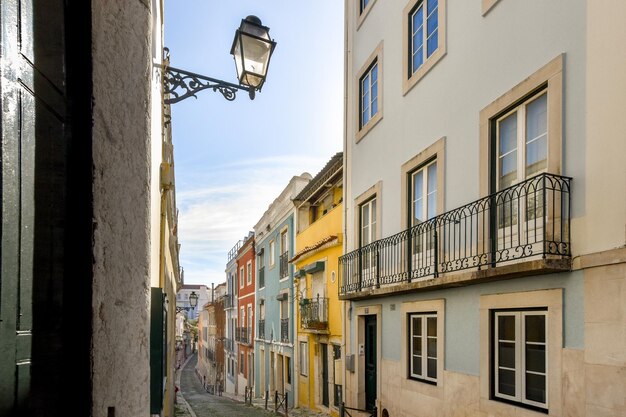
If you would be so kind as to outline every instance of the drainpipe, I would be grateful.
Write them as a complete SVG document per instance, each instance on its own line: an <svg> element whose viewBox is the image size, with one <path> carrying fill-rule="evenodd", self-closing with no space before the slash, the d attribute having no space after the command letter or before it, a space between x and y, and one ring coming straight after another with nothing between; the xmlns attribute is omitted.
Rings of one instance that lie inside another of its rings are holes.
<svg viewBox="0 0 626 417"><path fill-rule="evenodd" d="M350 60L348 59L349 49L349 44L348 40L349 28L348 21L350 14L350 6L352 2L345 0L344 5L344 104L344 113L343 172L343 228L344 232L343 247L343 253L346 253L348 237L347 233L348 205L348 198L349 192L351 192L348 173L349 168L348 163L348 144L350 143L348 139L348 125L349 121L348 112L348 87L350 84L348 78L348 67ZM351 302L341 301L343 306L342 323L342 341L341 348L344 359L341 364L343 376L342 396L341 401L346 403L348 376L346 371L345 360L347 356L347 340L348 336L347 331L347 319L348 309L347 305ZM337 278L338 290L340 285L339 276L339 263L338 265Z"/></svg>

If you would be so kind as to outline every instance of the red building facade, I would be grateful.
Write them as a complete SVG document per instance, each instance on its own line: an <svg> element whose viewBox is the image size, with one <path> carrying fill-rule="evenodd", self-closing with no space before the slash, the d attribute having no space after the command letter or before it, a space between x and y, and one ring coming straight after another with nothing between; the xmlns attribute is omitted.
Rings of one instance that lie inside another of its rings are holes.
<svg viewBox="0 0 626 417"><path fill-rule="evenodd" d="M255 254L254 233L250 232L237 254L237 289L238 299L237 326L235 339L238 344L238 369L237 369L239 393L245 392L244 387L252 388L254 384L254 340L255 328L254 324L255 318Z"/></svg>

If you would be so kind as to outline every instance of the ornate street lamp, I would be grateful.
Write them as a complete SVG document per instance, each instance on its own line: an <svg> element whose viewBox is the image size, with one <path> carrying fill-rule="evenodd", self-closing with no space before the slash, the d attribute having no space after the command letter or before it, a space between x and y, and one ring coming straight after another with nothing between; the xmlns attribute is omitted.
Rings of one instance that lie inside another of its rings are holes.
<svg viewBox="0 0 626 417"><path fill-rule="evenodd" d="M165 64L161 66L164 70L163 80L165 99L165 104L173 104L190 97L195 97L198 92L207 89L220 92L227 100L232 101L236 98L236 92L240 89L248 92L250 99L254 99L256 90L260 91L265 81L271 56L277 43L270 39L268 27L262 25L261 20L257 17L251 15L242 20L240 27L236 31L230 53L234 56L239 85L176 68L169 66L169 50L165 47Z"/></svg>
<svg viewBox="0 0 626 417"><path fill-rule="evenodd" d="M198 295L194 292L196 291L192 291L188 298L190 306L176 306L176 313L179 313L183 311L187 311L196 307L198 302Z"/></svg>

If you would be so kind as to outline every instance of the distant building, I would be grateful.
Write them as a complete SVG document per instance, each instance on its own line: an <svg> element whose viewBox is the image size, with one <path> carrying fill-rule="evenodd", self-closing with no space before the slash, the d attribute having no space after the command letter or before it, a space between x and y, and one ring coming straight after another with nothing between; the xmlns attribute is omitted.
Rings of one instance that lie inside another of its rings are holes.
<svg viewBox="0 0 626 417"><path fill-rule="evenodd" d="M293 285L293 268L288 262L295 252L295 209L292 201L302 190L311 179L311 174L304 173L300 176L294 176L278 197L274 201L254 227L255 232L259 283L256 288L256 306L258 325L255 343L255 388L257 396L277 392L281 395L288 394L290 406L295 404L296 382L294 372L294 348L295 334L293 302L295 296Z"/></svg>
<svg viewBox="0 0 626 417"><path fill-rule="evenodd" d="M245 386L249 390L253 388L254 384L254 337L255 327L254 323L255 317L255 257L255 245L254 232L250 232L243 241L243 243L237 254L236 259L238 274L238 324L235 334L235 340L238 345L238 351L237 384L239 388L239 394L245 393Z"/></svg>
<svg viewBox="0 0 626 417"><path fill-rule="evenodd" d="M210 290L206 285L188 284L184 284L179 290L176 296L176 306L179 307L186 308L181 312L190 320L194 320L198 319L199 313L203 307L210 299ZM189 301L189 297L193 291L198 296L197 305L192 308Z"/></svg>
<svg viewBox="0 0 626 417"><path fill-rule="evenodd" d="M238 276L237 255L244 241L239 240L235 244L228 253L228 259L225 271L227 288L224 298L225 320L224 348L225 354L225 392L236 395L239 391L237 381L238 344L235 342L236 336L236 330L238 326L237 316L238 296Z"/></svg>
<svg viewBox="0 0 626 417"><path fill-rule="evenodd" d="M295 268L295 279L294 316L296 320L295 327L297 331L296 346L297 357L295 381L298 385L298 406L338 414L342 390L342 378L341 355L342 335L341 304L338 298L338 259L342 255L343 231L342 224L343 210L343 152L333 156L323 168L294 199L297 216L296 245L298 249L289 261Z"/></svg>

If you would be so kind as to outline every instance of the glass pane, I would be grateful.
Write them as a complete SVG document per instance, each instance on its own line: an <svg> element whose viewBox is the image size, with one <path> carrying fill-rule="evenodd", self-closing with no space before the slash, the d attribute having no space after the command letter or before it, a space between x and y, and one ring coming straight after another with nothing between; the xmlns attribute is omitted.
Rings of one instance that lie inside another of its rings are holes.
<svg viewBox="0 0 626 417"><path fill-rule="evenodd" d="M428 338L427 341L427 356L432 358L436 358L437 356L437 342L436 338Z"/></svg>
<svg viewBox="0 0 626 417"><path fill-rule="evenodd" d="M422 339L423 338L414 336L413 339L413 345L412 354L415 355L421 356L422 352Z"/></svg>
<svg viewBox="0 0 626 417"><path fill-rule="evenodd" d="M372 67L371 71L371 75L372 83L375 83L377 80L377 64L376 64Z"/></svg>
<svg viewBox="0 0 626 417"><path fill-rule="evenodd" d="M429 219L433 218L436 214L436 194L430 194L428 195L427 204L427 210L428 210L427 214L428 218Z"/></svg>
<svg viewBox="0 0 626 417"><path fill-rule="evenodd" d="M499 121L499 157L517 148L517 112L514 113Z"/></svg>
<svg viewBox="0 0 626 417"><path fill-rule="evenodd" d="M424 16L423 15L424 8L421 5L416 11L413 16L412 25L413 33L416 33L419 28L423 25Z"/></svg>
<svg viewBox="0 0 626 417"><path fill-rule="evenodd" d="M437 321L436 317L428 317L427 320L427 335L432 337L436 337L437 335Z"/></svg>
<svg viewBox="0 0 626 417"><path fill-rule="evenodd" d="M546 356L545 345L533 345L527 344L525 353L526 355L526 371L530 371L534 372L545 373L546 369L545 366L546 360Z"/></svg>
<svg viewBox="0 0 626 417"><path fill-rule="evenodd" d="M374 116L377 112L377 98L373 98L375 99L372 101L371 110L371 116Z"/></svg>
<svg viewBox="0 0 626 417"><path fill-rule="evenodd" d="M438 45L438 32L436 29L433 34L428 38L427 45L427 57L430 57L433 52L437 49Z"/></svg>
<svg viewBox="0 0 626 417"><path fill-rule="evenodd" d="M500 175L499 188L503 189L515 183L517 176L517 152L513 151L500 159Z"/></svg>
<svg viewBox="0 0 626 417"><path fill-rule="evenodd" d="M547 165L547 134L544 135L527 144L526 147L526 177L529 177L546 169Z"/></svg>
<svg viewBox="0 0 626 417"><path fill-rule="evenodd" d="M377 92L377 88L378 84L377 81L373 81L372 83L371 90L371 99L372 101L376 100L378 95ZM374 114L374 112L371 113Z"/></svg>
<svg viewBox="0 0 626 417"><path fill-rule="evenodd" d="M545 343L545 315L525 315L525 324L526 342L536 342Z"/></svg>
<svg viewBox="0 0 626 417"><path fill-rule="evenodd" d="M434 13L430 14L429 15L427 19L427 36L430 36L438 27L438 14L436 10Z"/></svg>
<svg viewBox="0 0 626 417"><path fill-rule="evenodd" d="M422 322L421 317L414 317L412 318L413 328L413 335L416 336L421 336L422 334Z"/></svg>
<svg viewBox="0 0 626 417"><path fill-rule="evenodd" d="M504 342L500 342L498 345L498 366L501 367L511 368L515 368L515 343Z"/></svg>
<svg viewBox="0 0 626 417"><path fill-rule="evenodd" d="M423 63L423 50L420 43L420 45L418 50L413 57L413 64L412 66L413 72L417 70Z"/></svg>
<svg viewBox="0 0 626 417"><path fill-rule="evenodd" d="M497 389L498 393L504 394L506 395L515 396L515 371L499 369L498 372L498 385Z"/></svg>
<svg viewBox="0 0 626 417"><path fill-rule="evenodd" d="M511 315L499 315L498 318L498 336L499 340L504 340L515 341L515 316Z"/></svg>
<svg viewBox="0 0 626 417"><path fill-rule="evenodd" d="M436 379L437 375L437 360L435 359L428 359L427 362L427 376L430 378Z"/></svg>
<svg viewBox="0 0 626 417"><path fill-rule="evenodd" d="M546 380L545 376L541 375L530 374L526 374L526 382L525 386L526 390L526 399L546 404Z"/></svg>
<svg viewBox="0 0 626 417"><path fill-rule="evenodd" d="M371 201L371 237L372 241L376 240L376 226L375 228L376 222L376 199L375 199Z"/></svg>
<svg viewBox="0 0 626 417"><path fill-rule="evenodd" d="M542 96L529 103L526 108L526 141L528 142L547 133L547 95L543 94Z"/></svg>
<svg viewBox="0 0 626 417"><path fill-rule="evenodd" d="M412 374L417 375L422 375L422 358L419 356L413 356L412 359Z"/></svg>
<svg viewBox="0 0 626 417"><path fill-rule="evenodd" d="M430 193L437 190L437 166L435 162L428 167L428 185L427 189L429 194Z"/></svg>
<svg viewBox="0 0 626 417"><path fill-rule="evenodd" d="M427 3L427 15L430 15L435 9L438 5L438 0L428 0Z"/></svg>

